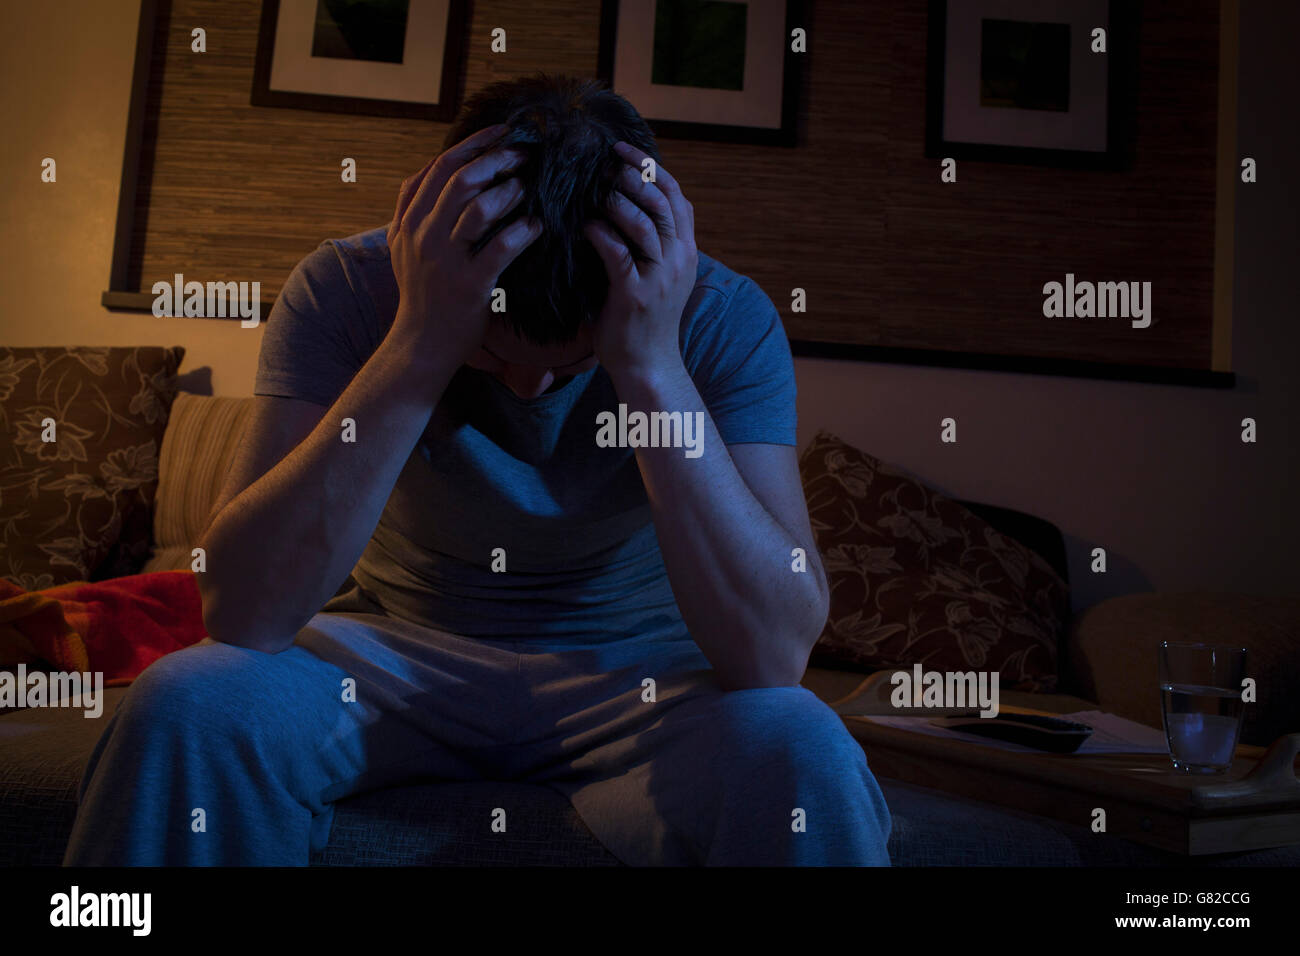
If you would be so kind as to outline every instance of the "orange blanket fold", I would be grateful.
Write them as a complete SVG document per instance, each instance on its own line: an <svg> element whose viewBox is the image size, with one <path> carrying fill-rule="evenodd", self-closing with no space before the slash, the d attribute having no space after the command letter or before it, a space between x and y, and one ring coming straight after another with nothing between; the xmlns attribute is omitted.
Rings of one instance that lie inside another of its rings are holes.
<svg viewBox="0 0 1300 956"><path fill-rule="evenodd" d="M203 639L206 635L197 585L193 571L152 572L95 582L73 582L31 593L0 578L0 667L43 664L56 671L103 672L105 686L126 685L157 658Z"/></svg>

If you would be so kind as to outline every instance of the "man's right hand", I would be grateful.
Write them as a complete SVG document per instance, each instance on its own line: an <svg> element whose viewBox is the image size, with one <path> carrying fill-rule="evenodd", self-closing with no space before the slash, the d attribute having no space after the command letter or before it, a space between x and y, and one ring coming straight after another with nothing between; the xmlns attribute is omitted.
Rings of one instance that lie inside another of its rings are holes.
<svg viewBox="0 0 1300 956"><path fill-rule="evenodd" d="M403 183L387 237L400 297L395 320L389 334L422 356L448 363L451 369L459 367L481 346L487 327L492 290L501 273L541 232L540 222L521 217L499 232L475 255L471 247L523 198L523 187L516 175L494 183L498 176L518 166L524 157L519 151L497 148L472 158L501 137L507 127L500 125L480 130L444 152Z"/></svg>
<svg viewBox="0 0 1300 956"><path fill-rule="evenodd" d="M387 235L400 294L398 313L385 338L329 408L307 401L261 396L217 511L200 541L208 555L208 569L200 581L205 626L217 641L271 653L282 652L343 583L368 544L400 475L452 376L481 344L488 320L491 290L503 270L537 235L524 220L503 229L475 255L471 246L523 197L516 177L494 185L521 157L498 148L475 158L476 150L491 146L502 129L483 130L444 153L402 186L396 215ZM340 422L356 423L356 441L341 442Z"/></svg>

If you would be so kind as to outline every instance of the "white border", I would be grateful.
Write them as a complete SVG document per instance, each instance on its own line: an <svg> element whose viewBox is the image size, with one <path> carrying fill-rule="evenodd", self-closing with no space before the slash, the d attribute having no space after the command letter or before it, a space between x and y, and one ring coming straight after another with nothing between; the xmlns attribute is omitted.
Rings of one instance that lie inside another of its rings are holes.
<svg viewBox="0 0 1300 956"><path fill-rule="evenodd" d="M743 90L731 91L650 83L653 50L654 0L620 0L615 48L613 88L631 102L646 119L780 129L782 124L783 84L786 46L785 23L785 3L781 0L739 0L748 6Z"/></svg>
<svg viewBox="0 0 1300 956"><path fill-rule="evenodd" d="M447 40L449 0L411 0L402 63L396 64L311 56L316 0L280 0L268 90L276 91L436 104L440 102L444 52Z"/></svg>
<svg viewBox="0 0 1300 956"><path fill-rule="evenodd" d="M943 140L962 143L1106 152L1108 141L1108 116L1109 54L1091 53L1091 31L1098 26L1107 29L1110 49L1109 1L1103 0L949 0L946 29L943 118ZM981 19L1003 19L1071 24L1070 76L1070 110L1065 112L980 106L979 102Z"/></svg>

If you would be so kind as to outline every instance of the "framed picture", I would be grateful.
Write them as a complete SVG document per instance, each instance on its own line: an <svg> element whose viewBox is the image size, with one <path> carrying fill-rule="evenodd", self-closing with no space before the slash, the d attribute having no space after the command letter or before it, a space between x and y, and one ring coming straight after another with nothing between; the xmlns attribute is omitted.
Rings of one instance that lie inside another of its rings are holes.
<svg viewBox="0 0 1300 956"><path fill-rule="evenodd" d="M1127 167L1132 160L1137 34L1137 3L1117 0L929 0L926 155L931 157L1027 163L1079 168L1117 169Z"/></svg>
<svg viewBox="0 0 1300 956"><path fill-rule="evenodd" d="M598 75L636 107L658 136L784 146L796 146L796 114L806 49L794 50L792 31L806 28L801 0L602 0Z"/></svg>
<svg viewBox="0 0 1300 956"><path fill-rule="evenodd" d="M263 0L251 101L253 105L444 121L452 120L457 110L467 21L467 0Z"/></svg>

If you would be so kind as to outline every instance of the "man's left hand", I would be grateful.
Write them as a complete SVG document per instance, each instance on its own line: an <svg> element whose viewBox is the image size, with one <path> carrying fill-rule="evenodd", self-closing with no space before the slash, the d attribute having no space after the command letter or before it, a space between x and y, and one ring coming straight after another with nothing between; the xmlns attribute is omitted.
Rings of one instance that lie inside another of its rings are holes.
<svg viewBox="0 0 1300 956"><path fill-rule="evenodd" d="M595 354L616 384L627 376L646 376L681 363L679 332L681 316L696 281L698 258L694 235L693 207L684 196L678 183L662 166L654 165L654 182L643 181L643 161L650 158L640 150L620 140L613 149L626 163L618 176L606 216L636 246L640 255L635 257L617 231L604 221L589 221L583 231L603 261L610 281L608 297L593 329Z"/></svg>

